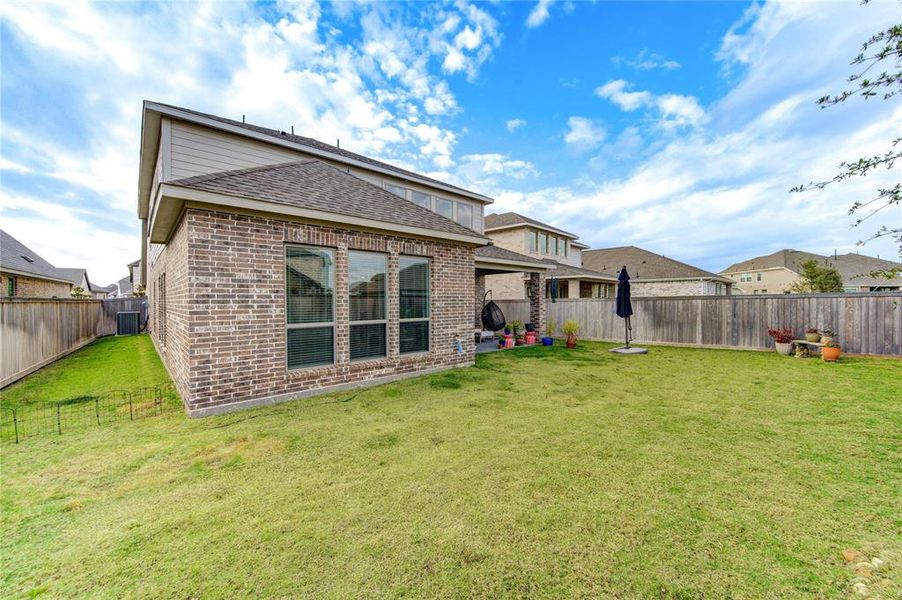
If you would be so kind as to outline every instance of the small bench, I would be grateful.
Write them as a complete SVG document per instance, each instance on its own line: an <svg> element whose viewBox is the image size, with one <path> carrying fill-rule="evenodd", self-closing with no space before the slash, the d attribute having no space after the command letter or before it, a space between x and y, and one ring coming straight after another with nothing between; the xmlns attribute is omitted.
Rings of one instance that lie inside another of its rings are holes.
<svg viewBox="0 0 902 600"><path fill-rule="evenodd" d="M803 344L809 346L813 346L819 349L823 347L826 344L819 342L811 342L805 339L799 340L791 340L790 344L793 344L793 352L797 344Z"/></svg>

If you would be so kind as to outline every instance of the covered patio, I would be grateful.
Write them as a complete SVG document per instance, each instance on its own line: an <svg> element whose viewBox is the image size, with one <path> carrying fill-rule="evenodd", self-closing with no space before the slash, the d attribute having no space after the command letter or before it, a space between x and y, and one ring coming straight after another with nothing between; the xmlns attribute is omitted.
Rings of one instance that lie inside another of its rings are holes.
<svg viewBox="0 0 902 600"><path fill-rule="evenodd" d="M481 312L486 289L486 275L518 273L526 276L527 295L530 305L529 322L533 324L537 332L543 332L545 325L545 287L548 274L555 269L555 265L496 246L484 246L476 249L475 269L474 325L477 336L483 329L481 321ZM476 353L495 350L497 346L494 341L479 344L477 337Z"/></svg>

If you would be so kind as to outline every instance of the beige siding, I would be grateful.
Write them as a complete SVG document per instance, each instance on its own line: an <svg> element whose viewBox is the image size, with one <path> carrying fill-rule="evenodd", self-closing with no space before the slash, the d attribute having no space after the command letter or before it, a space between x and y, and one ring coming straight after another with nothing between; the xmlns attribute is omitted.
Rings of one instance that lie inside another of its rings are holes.
<svg viewBox="0 0 902 600"><path fill-rule="evenodd" d="M168 128L168 135L162 135L158 167L155 173L155 180L170 181L177 179L222 171L255 167L313 158L322 159L306 153L180 121L165 119L163 125L164 131ZM337 162L325 161L375 185L383 187L387 184L397 185L449 199L473 207L473 230L482 233L484 212L483 204L443 190L370 171L347 166Z"/></svg>
<svg viewBox="0 0 902 600"><path fill-rule="evenodd" d="M796 273L783 267L760 270L752 270L746 272L751 274L752 282L741 282L741 273L739 272L724 275L735 282L735 287L745 294L761 294L766 293L770 294L787 292L792 284L798 281L799 277ZM761 276L761 281L757 280L759 272Z"/></svg>
<svg viewBox="0 0 902 600"><path fill-rule="evenodd" d="M485 291L492 290L492 299L526 299L525 293L524 278L523 273L509 273L511 274L488 275L485 278Z"/></svg>

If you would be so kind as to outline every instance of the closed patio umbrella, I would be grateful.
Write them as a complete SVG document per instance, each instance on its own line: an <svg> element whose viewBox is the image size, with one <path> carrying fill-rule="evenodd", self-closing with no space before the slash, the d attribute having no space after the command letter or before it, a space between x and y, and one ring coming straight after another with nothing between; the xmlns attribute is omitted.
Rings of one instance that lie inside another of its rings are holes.
<svg viewBox="0 0 902 600"><path fill-rule="evenodd" d="M630 278L625 265L624 265L619 273L615 309L617 315L624 320L625 336L625 346L610 350L613 352L629 354L644 354L648 351L642 348L630 347L631 331L631 317L633 313L631 301Z"/></svg>

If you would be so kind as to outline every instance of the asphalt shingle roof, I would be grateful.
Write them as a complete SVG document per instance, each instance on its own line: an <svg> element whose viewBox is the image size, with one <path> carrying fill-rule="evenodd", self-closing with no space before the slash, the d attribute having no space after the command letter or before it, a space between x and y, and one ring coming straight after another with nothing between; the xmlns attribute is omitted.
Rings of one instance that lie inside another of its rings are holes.
<svg viewBox="0 0 902 600"><path fill-rule="evenodd" d="M483 258L489 260L493 259L515 261L540 265L544 262L539 259L525 255L500 247L494 246L482 246L476 248L475 253L477 258Z"/></svg>
<svg viewBox="0 0 902 600"><path fill-rule="evenodd" d="M732 273L783 267L798 273L800 269L800 263L812 259L819 261L823 261L826 257L820 255L792 249L783 249L768 255L756 257L734 264L727 268L721 271L721 273Z"/></svg>
<svg viewBox="0 0 902 600"><path fill-rule="evenodd" d="M733 282L721 276L673 259L633 246L626 246L612 248L582 251L582 264L594 270L619 272L621 266L625 266L632 280L704 278L713 278L727 282Z"/></svg>
<svg viewBox="0 0 902 600"><path fill-rule="evenodd" d="M439 184L447 188L483 198L487 202L491 202L490 198L463 188L362 155L335 146L309 137L297 135L283 131L259 126L181 107L162 103L153 103L182 111L254 132L308 147L312 149L334 155L339 159L343 158L367 164L396 173L404 178L408 178L418 180L428 184Z"/></svg>
<svg viewBox="0 0 902 600"><path fill-rule="evenodd" d="M449 219L319 160L311 159L286 163L200 175L167 182L171 185L253 199L285 205L430 230L440 234L453 234L479 238L483 236Z"/></svg>
<svg viewBox="0 0 902 600"><path fill-rule="evenodd" d="M544 262L552 264L556 267L554 271L553 276L557 278L578 278L576 277L605 279L614 282L618 281L616 275L566 264L555 261L552 259L543 259Z"/></svg>
<svg viewBox="0 0 902 600"><path fill-rule="evenodd" d="M577 235L567 232L561 229L515 212L489 214L484 217L484 229L486 230L517 225L532 225L541 228L559 231L575 239Z"/></svg>
<svg viewBox="0 0 902 600"><path fill-rule="evenodd" d="M0 269L14 271L28 274L38 278L62 281L69 281L68 277L62 272L23 244L4 231L0 229Z"/></svg>

